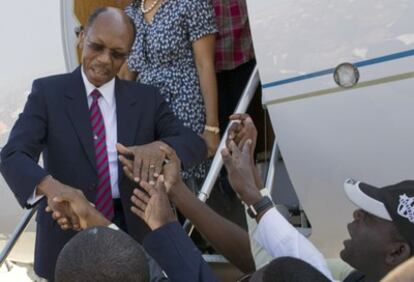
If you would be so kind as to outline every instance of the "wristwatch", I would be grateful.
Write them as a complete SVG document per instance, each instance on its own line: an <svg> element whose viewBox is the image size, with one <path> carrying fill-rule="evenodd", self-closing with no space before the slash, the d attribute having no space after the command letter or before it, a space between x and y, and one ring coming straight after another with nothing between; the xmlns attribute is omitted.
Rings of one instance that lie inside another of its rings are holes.
<svg viewBox="0 0 414 282"><path fill-rule="evenodd" d="M270 207L273 207L273 203L271 199L267 196L263 196L259 201L252 205L249 205L247 208L247 212L251 218L255 219L257 216L259 214L265 210Z"/></svg>

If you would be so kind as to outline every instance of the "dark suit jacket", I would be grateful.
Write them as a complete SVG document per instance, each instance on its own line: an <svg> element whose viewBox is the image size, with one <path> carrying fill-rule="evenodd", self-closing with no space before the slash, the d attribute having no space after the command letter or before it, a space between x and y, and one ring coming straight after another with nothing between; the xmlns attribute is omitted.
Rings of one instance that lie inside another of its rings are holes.
<svg viewBox="0 0 414 282"><path fill-rule="evenodd" d="M72 73L53 76L35 80L23 111L12 129L8 142L1 152L1 161L0 170L22 207L33 193L35 187L48 173L63 183L82 190L88 199L93 202L96 194L97 173L91 125L90 124L86 92L79 67ZM175 149L184 167L190 167L202 161L206 155L206 147L204 141L190 130L183 127L154 87L133 82L116 79L115 86L118 142L127 146L146 144L160 139ZM35 269L38 274L46 278L52 278L57 255L63 246L76 232L70 231L61 231L50 215L43 211L47 202L43 199L37 215L37 231L35 255ZM123 174L119 165L119 188L122 202L124 207L126 223L130 234L140 242L148 230L145 224L130 212L130 198L134 185ZM43 151L44 169L38 165L39 156Z"/></svg>
<svg viewBox="0 0 414 282"><path fill-rule="evenodd" d="M143 241L143 245L149 255L154 258L165 272L171 282L185 282L189 281L194 282L213 282L218 281L208 265L202 257L200 252L184 231L178 222L172 222L161 227L147 234Z"/></svg>

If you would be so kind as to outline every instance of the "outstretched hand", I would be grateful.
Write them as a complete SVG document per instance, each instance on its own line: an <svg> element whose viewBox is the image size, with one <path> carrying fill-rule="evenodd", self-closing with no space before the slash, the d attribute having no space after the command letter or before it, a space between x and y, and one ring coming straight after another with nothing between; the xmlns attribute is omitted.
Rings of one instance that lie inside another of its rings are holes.
<svg viewBox="0 0 414 282"><path fill-rule="evenodd" d="M254 156L255 147L257 142L257 130L251 118L248 114L234 114L229 117L232 122L229 128L226 142L226 146L229 147L230 142L233 141L238 147L241 151L247 140L251 140L250 150L249 148L251 165L253 168L256 186L263 187L262 181L259 173L255 167Z"/></svg>
<svg viewBox="0 0 414 282"><path fill-rule="evenodd" d="M227 170L230 185L242 201L249 205L256 203L257 201L261 199L261 195L255 181L255 168L250 151L251 153L252 140L249 139L244 142L242 149L240 150L234 141L230 141L229 145L221 151L224 164Z"/></svg>
<svg viewBox="0 0 414 282"><path fill-rule="evenodd" d="M180 160L176 154L176 152L170 147L165 146L161 146L160 149L165 155L167 160L164 165L163 168L162 173L164 177L164 182L167 194L170 195L171 192L174 186L183 181L182 180L180 173L181 168L181 164Z"/></svg>
<svg viewBox="0 0 414 282"><path fill-rule="evenodd" d="M60 205L66 205L70 210L74 214L79 218L79 224L81 229L83 229L94 226L106 226L110 224L110 221L108 220L100 213L95 209L93 204L88 201L85 197L82 191L77 189L72 189L64 192L57 196L52 199L53 202ZM52 212L52 216L57 222L62 229L65 230L72 228L67 218L61 216L55 212L49 205L46 209L47 212Z"/></svg>
<svg viewBox="0 0 414 282"><path fill-rule="evenodd" d="M253 161L254 151L257 140L257 130L251 118L248 114L232 114L229 118L232 122L229 128L228 132L228 136L226 142L227 146L229 145L230 141L234 141L240 150L242 149L246 142L249 138L252 142L250 148L250 152Z"/></svg>
<svg viewBox="0 0 414 282"><path fill-rule="evenodd" d="M162 166L165 158L165 154L160 150L160 146L168 147L168 145L160 141L156 141L145 145L127 147L119 143L115 145L119 153L119 159L123 166L124 171L128 178L137 183L141 181L154 181L156 177L160 174L162 170Z"/></svg>
<svg viewBox="0 0 414 282"><path fill-rule="evenodd" d="M162 153L164 157L163 161L162 170L161 172L164 176L164 182L167 194L169 195L172 187L183 181L180 174L181 168L181 163L174 149L168 146L164 145L160 145L159 149ZM130 177L128 178L133 178L134 165L132 160L129 160L122 156L120 156L121 164L122 162L124 173ZM153 177L155 178L159 177L160 174L154 173ZM150 180L149 183L154 185L154 181Z"/></svg>
<svg viewBox="0 0 414 282"><path fill-rule="evenodd" d="M65 193L69 193L76 189L58 181L49 175L41 181L37 187L37 192L47 197L48 210L53 211L54 219L60 219L65 222L65 229L69 229L80 230L79 219L77 215L73 212L67 203L60 203L53 201L54 198L61 195Z"/></svg>
<svg viewBox="0 0 414 282"><path fill-rule="evenodd" d="M152 231L170 222L177 220L174 214L166 192L164 183L164 179L163 175L160 175L157 180L157 182L153 185L145 181L141 181L140 184L144 191L138 189L134 189L133 194L131 198L132 204L131 211L145 221Z"/></svg>

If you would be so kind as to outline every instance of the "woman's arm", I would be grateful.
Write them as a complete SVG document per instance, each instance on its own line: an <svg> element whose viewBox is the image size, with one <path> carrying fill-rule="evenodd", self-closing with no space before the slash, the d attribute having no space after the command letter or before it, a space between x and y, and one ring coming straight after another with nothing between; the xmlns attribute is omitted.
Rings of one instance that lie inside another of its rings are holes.
<svg viewBox="0 0 414 282"><path fill-rule="evenodd" d="M193 51L201 89L204 101L206 114L206 125L212 127L219 127L218 114L218 108L217 85L214 64L215 40L215 34L209 34L193 42ZM203 137L207 144L209 157L213 156L216 151L220 141L219 134L204 129Z"/></svg>
<svg viewBox="0 0 414 282"><path fill-rule="evenodd" d="M127 80L134 81L137 79L137 72L134 72L129 70L127 61L125 61L121 67L118 73L118 77L121 79Z"/></svg>

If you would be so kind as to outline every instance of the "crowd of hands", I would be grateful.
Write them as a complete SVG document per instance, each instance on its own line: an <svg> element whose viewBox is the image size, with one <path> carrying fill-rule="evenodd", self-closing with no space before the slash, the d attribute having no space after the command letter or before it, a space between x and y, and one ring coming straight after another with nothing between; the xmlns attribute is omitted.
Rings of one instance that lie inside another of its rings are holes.
<svg viewBox="0 0 414 282"><path fill-rule="evenodd" d="M164 225L177 220L172 204L177 202L179 197L188 189L181 177L181 163L174 150L166 144L161 142L155 142L145 146L127 147L118 144L119 160L127 177L137 185L130 198L132 213L144 220L151 230L158 229ZM240 199L247 205L252 205L261 199L260 189L263 187L258 171L255 166L254 153L257 137L257 131L251 118L246 114L236 114L229 117L232 121L228 131L225 147L221 151L221 155L228 174L228 179L232 188ZM59 183L60 187L54 196L47 196L48 204L45 211L50 212L61 228L65 230L71 229L80 230L96 226L108 226L112 223L101 214L85 196L82 191ZM411 281L413 275L414 257L390 273L381 281ZM256 217L256 221L259 221L264 212Z"/></svg>
<svg viewBox="0 0 414 282"><path fill-rule="evenodd" d="M158 141L147 145L128 147L118 144L119 160L125 175L137 185L130 198L132 204L131 211L146 222L150 229L154 230L177 219L171 204L180 193L180 189L187 189L180 174L181 168L180 160L173 149L165 143ZM246 114L235 114L230 117L231 122L226 139L226 145L221 151L223 161L228 173L229 182L240 199L248 205L256 203L261 197L259 190L262 186L254 161L254 150L257 138L257 131L250 116ZM50 212L61 228L65 230L71 229L80 230L95 226L107 226L112 223L95 209L93 203L88 201L81 190L60 183L55 191L48 189L46 211Z"/></svg>

